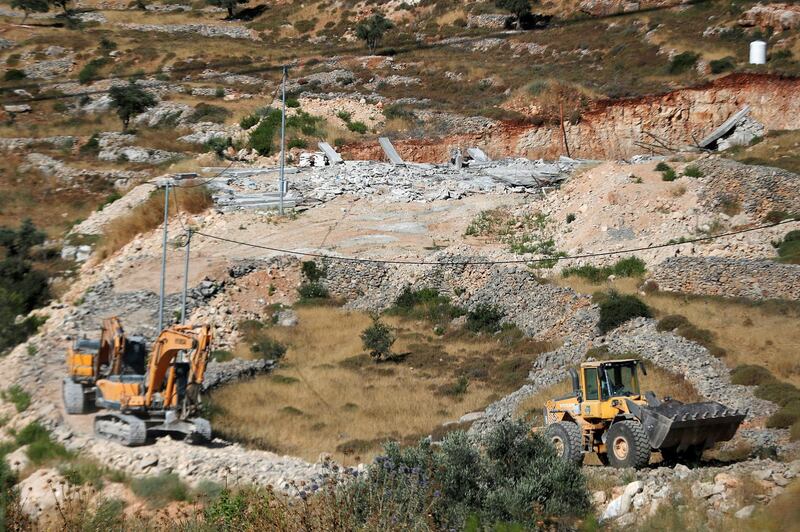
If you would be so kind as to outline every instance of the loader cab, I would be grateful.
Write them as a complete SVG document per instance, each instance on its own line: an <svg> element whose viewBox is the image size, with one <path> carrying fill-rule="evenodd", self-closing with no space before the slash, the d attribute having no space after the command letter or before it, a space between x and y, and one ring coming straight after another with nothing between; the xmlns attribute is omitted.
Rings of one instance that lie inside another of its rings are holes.
<svg viewBox="0 0 800 532"><path fill-rule="evenodd" d="M640 395L640 385L638 375L638 368L642 362L632 359L603 362L590 362L581 364L577 380L573 375L573 381L579 383L576 392L580 406L580 414L587 418L613 418L618 411L614 399L623 398L638 399Z"/></svg>

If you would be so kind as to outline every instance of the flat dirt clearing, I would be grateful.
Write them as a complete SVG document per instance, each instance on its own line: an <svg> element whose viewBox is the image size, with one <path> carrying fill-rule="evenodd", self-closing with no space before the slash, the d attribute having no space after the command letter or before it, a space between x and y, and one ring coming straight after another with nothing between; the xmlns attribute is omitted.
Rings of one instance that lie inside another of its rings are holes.
<svg viewBox="0 0 800 532"><path fill-rule="evenodd" d="M289 348L279 367L273 374L222 388L211 396L214 430L225 437L275 451L315 461L322 452L329 452L342 464L354 464L371 459L389 438L409 443L434 432L446 421L456 421L464 414L477 410L523 383L531 363L546 346L524 340L512 345L505 345L495 337L482 337L458 330L436 336L430 323L391 316L382 318L398 335L393 350L399 360L374 363L364 351L359 334L372 323L368 314L331 307L297 307L299 324L291 328L275 326L266 330L270 336L286 344ZM467 379L466 390L459 389L459 380Z"/></svg>

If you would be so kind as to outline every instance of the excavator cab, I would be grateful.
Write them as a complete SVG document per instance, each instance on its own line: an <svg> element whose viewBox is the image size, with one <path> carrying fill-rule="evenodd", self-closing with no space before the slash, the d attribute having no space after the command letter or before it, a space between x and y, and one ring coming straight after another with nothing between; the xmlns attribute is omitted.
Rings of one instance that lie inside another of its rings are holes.
<svg viewBox="0 0 800 532"><path fill-rule="evenodd" d="M96 381L101 378L119 374L143 374L146 366L146 343L143 337L127 337L118 317L111 317L103 320L99 340L79 339L68 350L66 358L67 366L67 374L62 383L63 400L67 414L83 414L89 411L90 405L94 403Z"/></svg>
<svg viewBox="0 0 800 532"><path fill-rule="evenodd" d="M645 363L637 359L618 360L583 362L579 368L570 370L573 387L572 393L547 401L544 408L545 435L552 443L561 457L577 462L582 460L584 453L595 452L602 462L618 467L643 467L648 464L652 451L659 451L665 459L696 457L719 441L731 440L746 414L712 401L688 404L668 398L659 401L653 392L641 393L639 371L646 376Z"/></svg>
<svg viewBox="0 0 800 532"><path fill-rule="evenodd" d="M200 394L212 339L210 327L206 326L195 327L176 325L163 330L154 343L149 358L146 372L138 375L117 374L97 381L97 406L110 411L95 417L95 432L102 437L116 440L128 446L141 445L154 435L162 434L179 435L193 441L205 441L211 438L211 428L209 422L199 416L202 407Z"/></svg>

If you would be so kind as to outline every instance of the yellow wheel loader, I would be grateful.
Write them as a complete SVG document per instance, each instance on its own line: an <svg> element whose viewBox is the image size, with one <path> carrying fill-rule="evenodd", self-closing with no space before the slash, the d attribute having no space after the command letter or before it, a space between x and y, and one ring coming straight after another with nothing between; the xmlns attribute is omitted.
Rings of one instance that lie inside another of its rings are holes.
<svg viewBox="0 0 800 532"><path fill-rule="evenodd" d="M111 375L125 373L143 374L146 358L146 344L142 337L127 337L118 317L111 317L102 320L100 339L95 341L84 338L78 339L68 350L66 358L68 373L62 383L62 392L65 409L68 414L85 414L94 402L96 380Z"/></svg>
<svg viewBox="0 0 800 532"><path fill-rule="evenodd" d="M129 446L142 445L155 436L165 434L184 437L191 441L203 441L211 439L211 427L209 422L199 416L201 405L201 390L209 354L212 337L210 327L205 325L196 327L177 325L164 329L154 343L149 357L147 371L142 375L113 374L96 382L97 406L110 411L96 415L94 425L96 434Z"/></svg>
<svg viewBox="0 0 800 532"><path fill-rule="evenodd" d="M652 451L660 451L665 460L698 459L703 451L718 442L730 440L747 414L726 407L716 401L686 404L667 397L662 401L658 400L653 392L640 393L639 370L646 376L646 369L642 361L634 359L584 362L578 370L570 369L573 391L564 397L548 400L544 406L545 435L562 458L576 462L582 462L584 453L595 452L603 463L621 468L628 467L640 468L648 465Z"/></svg>

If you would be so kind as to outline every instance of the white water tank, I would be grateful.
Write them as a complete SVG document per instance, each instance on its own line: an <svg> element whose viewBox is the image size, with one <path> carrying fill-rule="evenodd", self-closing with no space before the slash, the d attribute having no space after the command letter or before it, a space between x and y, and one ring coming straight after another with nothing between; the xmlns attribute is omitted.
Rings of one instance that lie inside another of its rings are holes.
<svg viewBox="0 0 800 532"><path fill-rule="evenodd" d="M766 63L766 47L767 45L765 41L757 40L750 43L749 62L751 64L762 65Z"/></svg>

